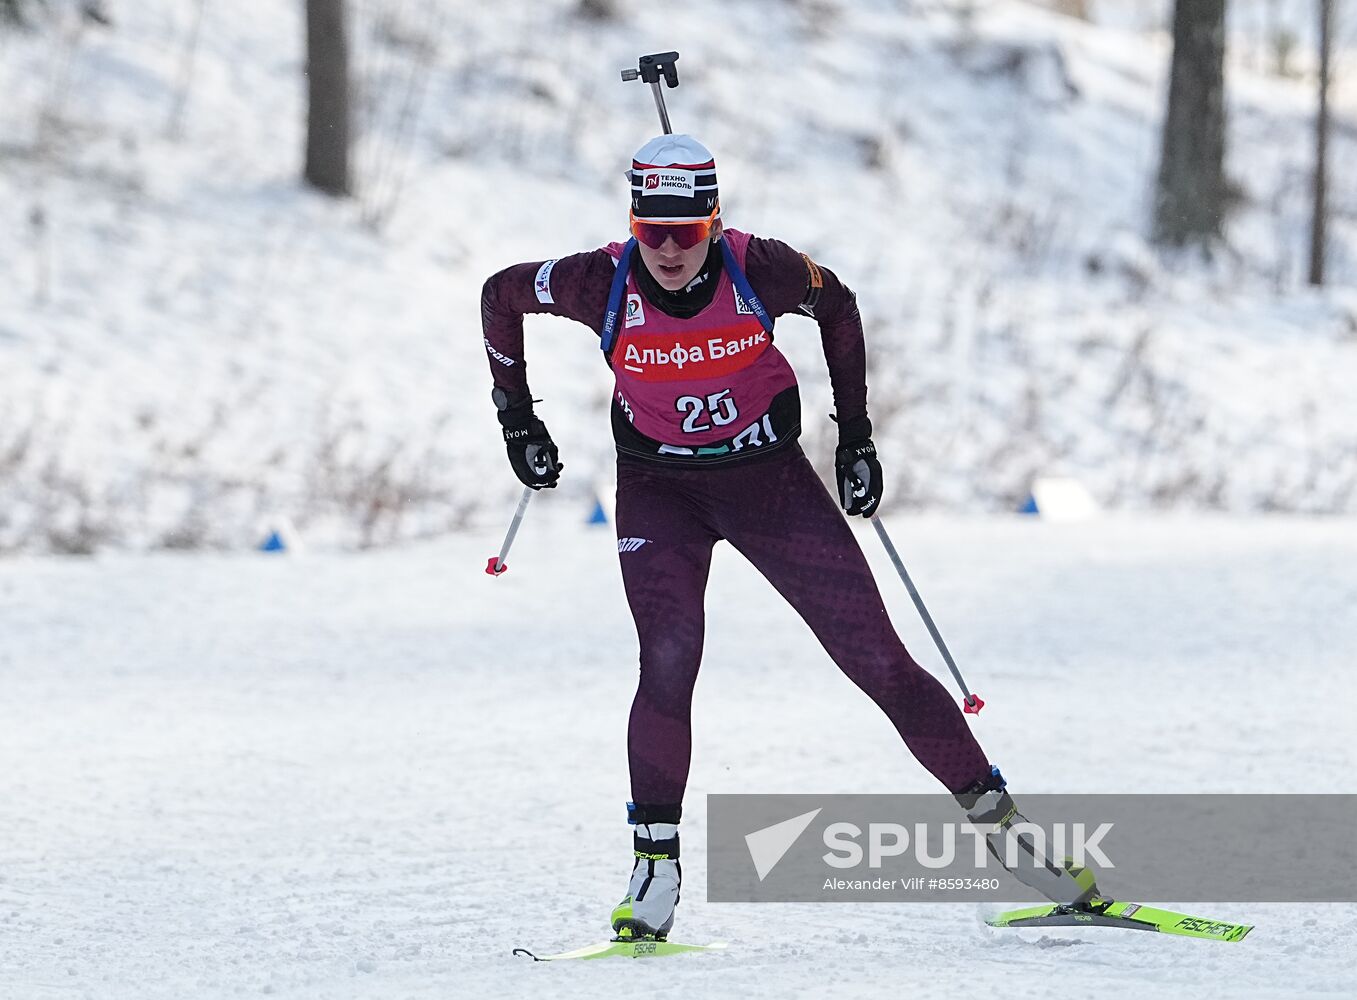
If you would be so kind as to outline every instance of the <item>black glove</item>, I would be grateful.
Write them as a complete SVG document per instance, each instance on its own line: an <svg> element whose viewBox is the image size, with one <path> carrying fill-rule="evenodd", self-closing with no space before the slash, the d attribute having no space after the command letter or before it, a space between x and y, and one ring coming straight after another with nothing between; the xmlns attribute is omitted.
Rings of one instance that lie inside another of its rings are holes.
<svg viewBox="0 0 1357 1000"><path fill-rule="evenodd" d="M841 505L849 516L859 515L870 517L877 512L883 491L882 472L871 437L872 426L869 418L864 415L839 425L840 442L835 454L836 477Z"/></svg>
<svg viewBox="0 0 1357 1000"><path fill-rule="evenodd" d="M558 450L543 422L533 413L531 397L514 405L500 405L507 402L497 389L494 398L499 410L498 414L509 459L514 472L523 484L535 490L556 487L563 466L559 459Z"/></svg>

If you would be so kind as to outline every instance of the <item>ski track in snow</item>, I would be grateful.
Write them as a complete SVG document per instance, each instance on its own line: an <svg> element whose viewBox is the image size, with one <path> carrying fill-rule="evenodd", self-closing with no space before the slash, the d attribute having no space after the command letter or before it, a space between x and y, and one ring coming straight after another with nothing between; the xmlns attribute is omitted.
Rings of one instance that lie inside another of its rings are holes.
<svg viewBox="0 0 1357 1000"><path fill-rule="evenodd" d="M773 591L723 545L713 566L707 659L695 699L695 757L685 828L686 885L675 940L732 942L728 954L543 966L510 957L514 945L547 953L601 940L628 867L624 735L636 654L609 533L568 522L559 499L543 497L530 513L503 580L483 576L484 558L500 541L489 533L371 554L107 557L89 560L23 558L0 566L0 997L282 997L690 996L1059 995L1109 989L1144 996L1353 996L1357 905L1191 905L1188 910L1259 924L1238 946L1107 931L995 931L982 925L977 905L709 905L704 901L706 792L934 791L933 782L902 749L886 719L839 673ZM894 521L897 544L967 677L991 704L974 727L1017 791L1328 791L1357 766L1350 730L1356 688L1347 659L1357 640L1357 534L1351 521L1168 519L1057 525L1027 521L932 518ZM873 537L859 529L905 641L930 670L945 671Z"/></svg>

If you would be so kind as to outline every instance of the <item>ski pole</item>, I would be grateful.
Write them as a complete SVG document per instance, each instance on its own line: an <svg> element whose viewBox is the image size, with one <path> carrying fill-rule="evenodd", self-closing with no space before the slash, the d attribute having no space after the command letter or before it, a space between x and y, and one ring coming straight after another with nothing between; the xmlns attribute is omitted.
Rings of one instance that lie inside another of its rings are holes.
<svg viewBox="0 0 1357 1000"><path fill-rule="evenodd" d="M624 82L639 79L651 86L662 128L665 134L673 134L660 84L661 76L670 88L677 87L679 82L675 62L679 57L678 52L669 52L640 56L638 69L628 69L621 71L621 77Z"/></svg>
<svg viewBox="0 0 1357 1000"><path fill-rule="evenodd" d="M881 542L886 550L943 658L964 695L963 711L968 714L978 714L986 702L970 691L922 600L888 534L884 525L876 515L870 519Z"/></svg>
<svg viewBox="0 0 1357 1000"><path fill-rule="evenodd" d="M485 572L489 575L496 577L507 571L506 558L525 513L529 502L535 491L526 485L498 555L490 557L487 563Z"/></svg>

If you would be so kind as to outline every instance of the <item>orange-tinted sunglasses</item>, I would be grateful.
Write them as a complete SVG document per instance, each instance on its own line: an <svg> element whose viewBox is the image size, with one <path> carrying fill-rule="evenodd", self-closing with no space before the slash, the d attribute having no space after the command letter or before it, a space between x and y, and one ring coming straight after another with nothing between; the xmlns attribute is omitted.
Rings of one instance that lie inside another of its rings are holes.
<svg viewBox="0 0 1357 1000"><path fill-rule="evenodd" d="M637 218L634 213L630 213L630 230L638 241L653 249L659 249L671 236L682 250L691 249L711 236L720 212L719 206L705 219L678 221L657 221Z"/></svg>

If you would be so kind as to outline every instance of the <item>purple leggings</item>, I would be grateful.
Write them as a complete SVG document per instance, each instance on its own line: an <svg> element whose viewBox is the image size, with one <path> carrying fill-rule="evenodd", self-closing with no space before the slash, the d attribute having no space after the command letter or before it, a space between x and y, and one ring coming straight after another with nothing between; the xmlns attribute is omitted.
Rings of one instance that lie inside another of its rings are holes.
<svg viewBox="0 0 1357 1000"><path fill-rule="evenodd" d="M839 668L883 709L917 760L950 791L957 792L989 772L989 764L957 705L940 682L911 658L892 626L867 563L840 509L797 445L765 458L726 467L691 469L619 458L616 520L623 580L640 642L640 678L629 720L628 749L633 801L652 804L681 803L687 780L691 753L691 699L701 659L704 633L704 595L714 543L725 538L751 562L804 619Z"/></svg>

